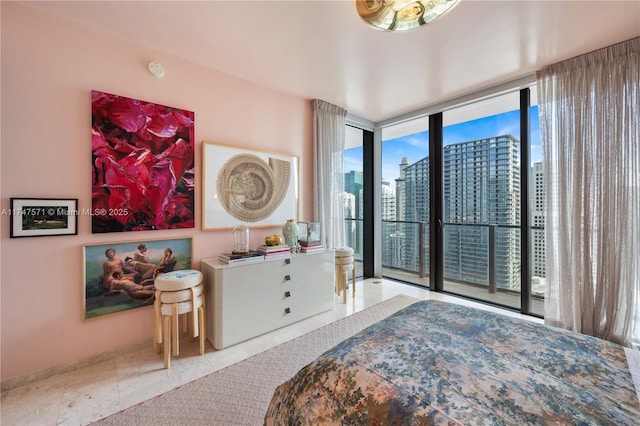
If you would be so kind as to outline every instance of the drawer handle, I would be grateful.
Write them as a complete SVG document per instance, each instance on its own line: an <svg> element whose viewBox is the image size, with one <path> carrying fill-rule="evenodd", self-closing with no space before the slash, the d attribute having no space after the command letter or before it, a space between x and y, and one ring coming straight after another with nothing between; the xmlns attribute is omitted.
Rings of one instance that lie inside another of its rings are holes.
<svg viewBox="0 0 640 426"><path fill-rule="evenodd" d="M286 281L290 281L291 279L290 275L285 275L285 277L284 277Z"/></svg>
<svg viewBox="0 0 640 426"><path fill-rule="evenodd" d="M291 260L289 259L285 259L285 264L287 264L287 265L291 263Z"/></svg>
<svg viewBox="0 0 640 426"><path fill-rule="evenodd" d="M285 293L285 297L287 297L287 298L291 296L291 295L290 291L286 291Z"/></svg>
<svg viewBox="0 0 640 426"><path fill-rule="evenodd" d="M291 312L290 308L285 308L285 314L290 314Z"/></svg>

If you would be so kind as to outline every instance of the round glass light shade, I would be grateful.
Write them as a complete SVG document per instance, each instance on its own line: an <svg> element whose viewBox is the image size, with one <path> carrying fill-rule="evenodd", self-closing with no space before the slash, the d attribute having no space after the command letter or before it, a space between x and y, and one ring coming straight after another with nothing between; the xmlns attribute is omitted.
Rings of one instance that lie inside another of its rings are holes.
<svg viewBox="0 0 640 426"><path fill-rule="evenodd" d="M356 0L356 8L359 15L369 24L379 29L390 31L404 31L416 28L433 21L447 12L459 3L460 0Z"/></svg>

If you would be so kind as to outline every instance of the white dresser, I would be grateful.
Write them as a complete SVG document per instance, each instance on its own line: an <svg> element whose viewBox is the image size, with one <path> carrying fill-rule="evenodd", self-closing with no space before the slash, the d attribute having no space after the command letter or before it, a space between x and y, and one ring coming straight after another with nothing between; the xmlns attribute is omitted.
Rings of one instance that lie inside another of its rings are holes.
<svg viewBox="0 0 640 426"><path fill-rule="evenodd" d="M334 260L331 251L306 254L292 254L290 259L265 260L264 262L235 265L221 264L217 258L201 260L201 270L204 276L206 301L207 337L216 349L221 349L331 309L334 305Z"/></svg>

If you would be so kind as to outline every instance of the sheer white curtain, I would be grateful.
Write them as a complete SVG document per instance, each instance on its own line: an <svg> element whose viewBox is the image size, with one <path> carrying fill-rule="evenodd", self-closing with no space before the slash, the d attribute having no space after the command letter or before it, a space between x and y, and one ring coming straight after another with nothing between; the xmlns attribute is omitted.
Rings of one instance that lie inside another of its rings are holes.
<svg viewBox="0 0 640 426"><path fill-rule="evenodd" d="M313 119L314 168L314 220L321 222L323 229L323 236L325 245L330 248L343 246L344 242L344 179L343 164L345 140L346 110L321 100L316 99L312 101Z"/></svg>
<svg viewBox="0 0 640 426"><path fill-rule="evenodd" d="M543 146L547 202L546 213L546 278L545 323L595 336L634 348L640 348L640 37L623 43L544 68L537 73L541 138Z"/></svg>

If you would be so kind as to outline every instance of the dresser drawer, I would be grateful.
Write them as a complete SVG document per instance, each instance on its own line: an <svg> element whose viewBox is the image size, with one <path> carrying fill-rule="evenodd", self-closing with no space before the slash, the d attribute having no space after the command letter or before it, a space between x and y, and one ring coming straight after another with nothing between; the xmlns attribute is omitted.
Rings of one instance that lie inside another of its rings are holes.
<svg viewBox="0 0 640 426"><path fill-rule="evenodd" d="M274 296L258 301L254 301L231 308L215 309L213 321L218 332L213 334L213 339L209 339L217 350L249 339L333 308L333 292L320 288L315 288L313 292L298 292L292 291L290 298L284 295Z"/></svg>
<svg viewBox="0 0 640 426"><path fill-rule="evenodd" d="M213 289L213 303L215 308L231 307L257 300L261 300L270 296L279 294L292 288L291 266L282 261L267 262L224 269L218 269L214 270Z"/></svg>
<svg viewBox="0 0 640 426"><path fill-rule="evenodd" d="M292 259L292 270L291 277L294 284L307 286L314 285L326 285L327 276L332 282L335 269L334 262L334 257L328 253L316 253L312 254L307 254L298 256Z"/></svg>
<svg viewBox="0 0 640 426"><path fill-rule="evenodd" d="M259 300L255 300L231 307L215 307L215 316L218 323L224 329L237 325L244 328L250 322L255 322L259 323L276 319L282 318L294 311L300 311L302 307L314 302L324 302L333 300L333 293L324 288L318 287L310 287L310 288L286 290L276 295L271 295Z"/></svg>
<svg viewBox="0 0 640 426"><path fill-rule="evenodd" d="M256 300L232 307L219 308L214 310L213 322L216 332L212 343L217 350L225 347L265 333L287 324L285 319L287 315L286 308L290 305L283 294L268 297L261 300Z"/></svg>
<svg viewBox="0 0 640 426"><path fill-rule="evenodd" d="M290 297L286 300L292 307L316 300L318 301L327 300L333 301L334 293L332 288L327 285L321 285L311 284L304 286L298 286L294 283L292 286L291 290L288 290Z"/></svg>
<svg viewBox="0 0 640 426"><path fill-rule="evenodd" d="M331 309L334 302L334 276L333 257L328 253L316 253L312 254L293 255L289 262L284 259L271 260L252 264L230 265L222 265L215 259L206 259L201 262L205 283L205 291L207 315L208 338L216 349L224 348Z"/></svg>

